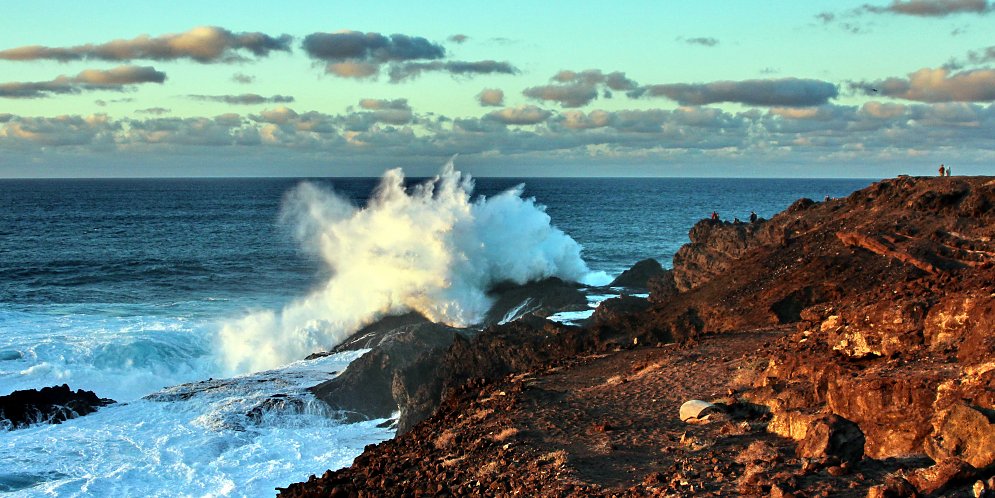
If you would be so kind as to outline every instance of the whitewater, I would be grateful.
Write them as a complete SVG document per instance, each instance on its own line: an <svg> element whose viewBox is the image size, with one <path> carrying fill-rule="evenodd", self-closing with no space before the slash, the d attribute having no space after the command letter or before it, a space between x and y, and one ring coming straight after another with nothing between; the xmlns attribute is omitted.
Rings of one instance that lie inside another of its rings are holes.
<svg viewBox="0 0 995 498"><path fill-rule="evenodd" d="M4 392L65 382L122 401L93 415L57 425L41 425L6 433L0 443L0 490L32 494L80 495L257 495L271 493L276 486L307 478L307 472L347 465L366 444L392 436L391 420L346 424L305 389L336 375L364 351L337 354L310 361L300 360L309 353L328 350L362 327L384 316L414 310L437 322L464 327L480 321L492 303L486 292L498 282L525 283L553 276L572 281L607 281L607 275L591 273L580 256L581 246L551 223L542 206L523 196L521 185L491 197L472 198L473 180L449 165L434 179L406 188L401 170L388 170L364 207L355 206L347 197L305 181L285 194L280 217L306 251L320 257L330 277L309 294L292 300L278 310L258 310L239 318L218 321L125 314L98 317L55 306L46 315L7 309L0 320L0 376Z"/></svg>
<svg viewBox="0 0 995 498"><path fill-rule="evenodd" d="M303 362L305 355L332 347L354 330L385 315L412 309L453 326L476 322L490 305L486 290L499 281L524 282L550 276L600 285L642 257L653 256L666 263L684 240L689 226L709 211L773 214L800 196L844 195L867 182L815 181L561 180L472 179L447 166L435 179L409 182L399 170L388 171L381 180L105 180L0 181L0 375L0 394L64 383L120 402L67 423L0 432L0 490L15 496L263 496L311 474L348 465L366 445L394 436L392 419L346 424L306 389L339 373L364 351L352 351ZM589 293L592 307L612 293L602 289ZM565 321L582 319L589 311L561 317Z"/></svg>

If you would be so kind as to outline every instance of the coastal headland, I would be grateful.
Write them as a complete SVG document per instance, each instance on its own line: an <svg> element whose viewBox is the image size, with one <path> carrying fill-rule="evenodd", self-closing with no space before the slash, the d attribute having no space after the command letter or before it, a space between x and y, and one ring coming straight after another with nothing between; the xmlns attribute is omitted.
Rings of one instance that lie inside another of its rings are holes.
<svg viewBox="0 0 995 498"><path fill-rule="evenodd" d="M988 177L901 178L880 181L843 199L799 200L772 219L738 223L704 220L695 224L668 271L648 263L623 285L648 290L649 298L626 296L607 300L580 326L559 325L540 316L570 306L561 302L511 321L495 317L485 329L468 335L409 316L356 337L374 350L334 381L313 389L320 398L361 418L400 407L399 431L396 438L368 447L351 465L281 489L280 496L799 496L978 496L995 494L995 224L995 179ZM564 285L555 281L536 290L545 304ZM345 407L359 390L368 396Z"/></svg>

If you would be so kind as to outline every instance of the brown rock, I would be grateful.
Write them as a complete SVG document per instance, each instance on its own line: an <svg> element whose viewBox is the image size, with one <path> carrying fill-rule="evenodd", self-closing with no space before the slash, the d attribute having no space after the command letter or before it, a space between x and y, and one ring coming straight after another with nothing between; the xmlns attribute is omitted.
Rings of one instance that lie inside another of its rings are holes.
<svg viewBox="0 0 995 498"><path fill-rule="evenodd" d="M912 498L920 496L915 487L904 478L897 475L888 475L883 484L871 487L868 491L867 498Z"/></svg>
<svg viewBox="0 0 995 498"><path fill-rule="evenodd" d="M961 401L936 414L933 421L933 434L927 439L925 447L927 454L936 461L940 462L950 459L961 459L976 468L981 469L995 464L995 425L991 420L991 414Z"/></svg>
<svg viewBox="0 0 995 498"><path fill-rule="evenodd" d="M938 463L930 467L917 470L908 475L908 481L921 492L927 494L932 494L948 486L961 483L974 478L977 474L974 468L965 462L960 460L951 458Z"/></svg>
<svg viewBox="0 0 995 498"><path fill-rule="evenodd" d="M816 419L808 429L804 438L799 443L797 450L800 457L807 458L822 458L835 457L844 462L858 461L863 457L864 451L865 438L859 427L855 423L833 414Z"/></svg>

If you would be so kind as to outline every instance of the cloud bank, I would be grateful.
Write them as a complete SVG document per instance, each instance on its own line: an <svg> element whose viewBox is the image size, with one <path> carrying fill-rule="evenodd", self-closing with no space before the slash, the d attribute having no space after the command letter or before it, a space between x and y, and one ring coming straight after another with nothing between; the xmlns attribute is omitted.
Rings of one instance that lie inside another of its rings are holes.
<svg viewBox="0 0 995 498"><path fill-rule="evenodd" d="M124 91L134 85L146 83L163 83L167 75L150 66L121 66L108 70L97 70L91 69L82 71L75 76L60 76L50 81L36 82L13 82L0 84L0 98L44 98L59 94L77 94L87 91L103 90L108 91Z"/></svg>
<svg viewBox="0 0 995 498"><path fill-rule="evenodd" d="M128 40L120 39L101 44L88 44L69 47L24 46L0 51L0 59L21 61L54 60L61 62L84 60L124 61L145 60L168 61L182 59L191 59L200 63L237 62L249 60L245 53L264 58L274 51L290 52L291 36L285 35L274 37L258 32L247 32L235 33L223 28L212 26L200 26L180 34L170 34L154 37L144 35Z"/></svg>
<svg viewBox="0 0 995 498"><path fill-rule="evenodd" d="M705 105L726 102L757 106L796 106L803 107L823 105L839 94L837 86L825 81L809 79L786 78L782 79L747 80L743 81L723 81L699 84L669 84L647 85L631 93L636 96L657 97L665 97L682 105Z"/></svg>
<svg viewBox="0 0 995 498"><path fill-rule="evenodd" d="M945 68L932 69L924 68L910 74L905 78L891 78L870 82L858 82L851 86L868 95L880 94L884 96L922 102L995 102L995 70L989 69L958 72L954 73Z"/></svg>

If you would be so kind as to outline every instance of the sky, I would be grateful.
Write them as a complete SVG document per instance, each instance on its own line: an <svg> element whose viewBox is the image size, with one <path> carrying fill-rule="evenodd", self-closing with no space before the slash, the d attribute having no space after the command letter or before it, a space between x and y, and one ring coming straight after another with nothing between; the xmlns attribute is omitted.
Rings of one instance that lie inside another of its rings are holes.
<svg viewBox="0 0 995 498"><path fill-rule="evenodd" d="M76 1L0 2L0 110L0 177L379 176L386 168L403 167L411 176L430 175L454 155L459 169L481 176L883 177L901 174L928 175L945 163L957 174L995 174L995 6L987 0L729 1L616 1L390 2Z"/></svg>

